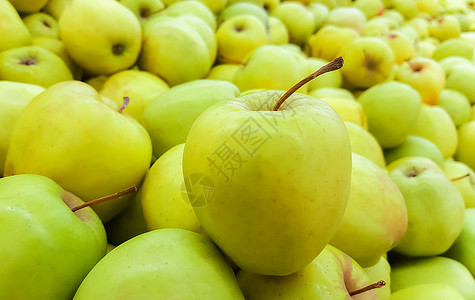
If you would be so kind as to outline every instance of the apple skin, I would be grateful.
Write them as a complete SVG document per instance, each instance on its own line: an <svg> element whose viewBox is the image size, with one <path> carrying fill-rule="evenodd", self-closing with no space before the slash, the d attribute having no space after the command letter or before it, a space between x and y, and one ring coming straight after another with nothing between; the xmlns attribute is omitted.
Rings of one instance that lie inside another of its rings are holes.
<svg viewBox="0 0 475 300"><path fill-rule="evenodd" d="M341 50L351 43L359 38L359 33L355 29L351 28L334 26L334 25L325 24L316 32L309 37L307 41L307 51L310 56L323 59L329 61L337 57Z"/></svg>
<svg viewBox="0 0 475 300"><path fill-rule="evenodd" d="M30 174L3 177L0 181L0 214L2 222L0 235L5 245L1 247L0 254L6 260L0 271L0 299L71 299L82 280L92 268L106 254L106 234L101 221L89 206L73 213L70 208L84 203L79 198L64 190L52 180L43 176Z"/></svg>
<svg viewBox="0 0 475 300"><path fill-rule="evenodd" d="M45 6L48 1L49 0L9 0L13 5L17 11L24 14L33 13L38 11Z"/></svg>
<svg viewBox="0 0 475 300"><path fill-rule="evenodd" d="M445 109L450 116L452 120L457 127L469 121L470 120L471 108L470 102L466 96L461 92L451 89L444 89L441 93L438 101L438 105Z"/></svg>
<svg viewBox="0 0 475 300"><path fill-rule="evenodd" d="M140 52L142 41L141 27L139 21L131 11L116 1L110 0L99 1L91 0L73 0L65 8L58 21L60 38L63 41L67 51L77 64L91 73L97 75L104 75L113 73L131 67L135 62ZM88 23L83 20L90 20Z"/></svg>
<svg viewBox="0 0 475 300"><path fill-rule="evenodd" d="M450 70L447 73L446 85L445 88L455 89L465 94L465 95L470 101L472 105L475 104L475 86L471 80L475 75L475 67L472 63L467 64L461 63L456 65Z"/></svg>
<svg viewBox="0 0 475 300"><path fill-rule="evenodd" d="M462 39L460 38L453 38L444 41L438 45L433 54L433 59L439 61L447 57L464 57L468 59L472 59L474 54L474 47Z"/></svg>
<svg viewBox="0 0 475 300"><path fill-rule="evenodd" d="M236 72L242 66L239 64L217 64L211 68L208 74L206 75L205 79L209 79L222 80L230 82L232 82Z"/></svg>
<svg viewBox="0 0 475 300"><path fill-rule="evenodd" d="M314 27L314 16L307 6L295 1L282 1L276 8L272 10L271 15L272 16L279 19L284 23L287 28L289 36L289 42L299 45L303 45L307 40L308 37L313 33Z"/></svg>
<svg viewBox="0 0 475 300"><path fill-rule="evenodd" d="M53 38L58 38L58 25L56 20L51 16L45 13L37 12L39 13L34 13L27 16L23 20L29 31L32 37L45 36Z"/></svg>
<svg viewBox="0 0 475 300"><path fill-rule="evenodd" d="M268 38L267 42L268 44L279 45L284 45L289 43L289 33L287 28L283 22L279 19L271 16L269 16L268 21L269 26L268 31Z"/></svg>
<svg viewBox="0 0 475 300"><path fill-rule="evenodd" d="M345 125L350 139L351 147L353 153L356 153L369 159L381 168L385 168L385 160L382 149L375 137L361 126L351 122L345 121Z"/></svg>
<svg viewBox="0 0 475 300"><path fill-rule="evenodd" d="M227 6L219 13L217 21L219 25L228 19L240 15L250 15L255 17L259 19L263 24L266 28L268 24L268 17L269 19L268 13L263 7L251 2L237 2Z"/></svg>
<svg viewBox="0 0 475 300"><path fill-rule="evenodd" d="M353 6L342 6L334 8L330 11L324 23L342 27L349 27L354 29L361 34L364 25L367 19L363 12L357 8Z"/></svg>
<svg viewBox="0 0 475 300"><path fill-rule="evenodd" d="M390 275L391 271L391 267L388 261L384 255L382 255L379 260L375 265L368 267L364 268L364 272L365 271L369 278L369 282L377 282L382 279L386 284L386 285L373 291L379 296L380 300L389 300L391 296L391 279Z"/></svg>
<svg viewBox="0 0 475 300"><path fill-rule="evenodd" d="M0 35L3 37L0 40L0 52L10 49L28 45L31 44L31 35L29 31L16 10L12 4L7 0L0 0Z"/></svg>
<svg viewBox="0 0 475 300"><path fill-rule="evenodd" d="M367 128L367 119L362 107L359 103L353 100L343 98L333 97L323 97L319 99L331 106L338 114L341 118L345 121L351 122L360 126L366 130ZM314 96L313 90L307 95L318 98Z"/></svg>
<svg viewBox="0 0 475 300"><path fill-rule="evenodd" d="M417 156L426 157L430 159L436 163L439 167L443 168L445 163L444 158L441 152L437 146L431 141L425 138L419 136L413 135L409 135L404 143L392 148L384 149L384 154L387 164L388 164L400 158L404 157Z"/></svg>
<svg viewBox="0 0 475 300"><path fill-rule="evenodd" d="M323 102L302 94L293 94L283 105L282 110L276 112L270 111L284 91L267 90L215 104L202 113L193 124L186 141L183 158L183 169L185 178L195 174L205 174L214 187L213 198L205 198L205 205L193 206L194 210L204 230L213 240L241 269L258 274L283 276L298 271L313 260L329 241L341 220L347 203L351 170L351 152L349 139L343 122L334 110ZM240 138L240 129L248 124L262 128L257 137L260 143L252 146ZM234 153L231 169L216 157L223 146L223 140ZM187 192L193 192L193 182L187 185ZM278 119L269 122L267 114ZM290 206L287 199L293 199Z"/></svg>
<svg viewBox="0 0 475 300"><path fill-rule="evenodd" d="M453 160L454 161L449 160L445 162L443 170L446 175L455 185L460 192L464 199L466 208L470 208L475 207L475 172L469 167L465 164L461 162Z"/></svg>
<svg viewBox="0 0 475 300"><path fill-rule="evenodd" d="M211 28L213 32L215 31L217 26L216 17L210 9L203 3L199 1L179 1L167 6L165 10L160 11L159 15L163 15L173 17L178 17L184 15L191 15L199 18L205 22Z"/></svg>
<svg viewBox="0 0 475 300"><path fill-rule="evenodd" d="M127 241L113 249L94 267L81 284L73 299L77 300L104 299L184 299L217 299L244 300L233 272L231 268L220 251L212 242L202 235L183 229L173 229L169 228L151 231L138 236Z"/></svg>
<svg viewBox="0 0 475 300"><path fill-rule="evenodd" d="M458 132L458 144L456 152L454 156L456 160L458 160L464 163L470 167L470 168L475 169L475 155L474 157L475 149L475 120L466 123L459 127Z"/></svg>
<svg viewBox="0 0 475 300"><path fill-rule="evenodd" d="M392 81L375 85L366 90L359 96L357 100L362 106L367 119L369 132L373 134L383 148L390 148L402 144L406 139L412 128L417 122L421 108L421 97L412 87L404 83Z"/></svg>
<svg viewBox="0 0 475 300"><path fill-rule="evenodd" d="M255 274L242 270L237 274L237 279L246 300L268 300L279 299L283 300L306 299L322 300L327 299L338 300L357 299L362 300L379 299L373 290L350 297L349 293L372 283L360 265L349 256L340 250L328 244L319 255L308 265L295 273L285 276L266 276Z"/></svg>
<svg viewBox="0 0 475 300"><path fill-rule="evenodd" d="M124 6L128 8L136 17L139 21L142 26L152 17L163 10L165 7L164 3L160 0L120 0L119 3ZM49 1L51 2L55 0L51 0Z"/></svg>
<svg viewBox="0 0 475 300"><path fill-rule="evenodd" d="M392 264L391 279L391 286L393 293L408 287L413 287L422 284L447 284L457 289L460 294L468 300L475 300L475 280L465 266L459 262L450 258L439 256L433 256L431 257L415 258Z"/></svg>
<svg viewBox="0 0 475 300"><path fill-rule="evenodd" d="M447 178L439 166L430 159L423 157L405 157L390 163L387 167L390 176L398 186L405 200L408 214L408 227L406 233L394 249L398 253L410 256L423 256L438 255L448 250L462 230L465 205L463 197L452 182Z"/></svg>
<svg viewBox="0 0 475 300"><path fill-rule="evenodd" d="M424 284L419 284L404 288L396 292L391 294L391 300L423 300L427 299L436 300L466 300L466 298L454 287L450 285L442 283L428 283Z"/></svg>
<svg viewBox="0 0 475 300"><path fill-rule="evenodd" d="M151 141L146 131L135 119L108 106L97 91L85 83L77 81L69 81L56 84L34 98L23 111L17 121L10 140L5 167L5 175L32 173L46 176L58 182L62 187L88 201L126 189L134 185L139 185L150 165L152 153ZM129 198L128 196L93 205L94 209L105 223L125 207Z"/></svg>

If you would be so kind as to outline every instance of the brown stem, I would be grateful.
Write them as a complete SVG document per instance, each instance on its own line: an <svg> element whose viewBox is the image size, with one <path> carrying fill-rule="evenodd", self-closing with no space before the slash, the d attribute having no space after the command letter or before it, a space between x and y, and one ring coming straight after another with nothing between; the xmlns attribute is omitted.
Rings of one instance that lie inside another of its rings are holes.
<svg viewBox="0 0 475 300"><path fill-rule="evenodd" d="M297 91L297 90L310 81L323 74L332 71L340 69L344 65L344 61L342 57L337 57L327 64L323 66L316 71L300 81L292 87L285 93L283 94L274 106L273 111L278 111L281 106L287 98Z"/></svg>
<svg viewBox="0 0 475 300"><path fill-rule="evenodd" d="M119 108L118 112L120 113L124 112L123 111L128 105L130 101L129 97L123 97L123 103L121 107Z"/></svg>
<svg viewBox="0 0 475 300"><path fill-rule="evenodd" d="M77 206L72 208L72 212L74 212L80 209L99 203L105 201L113 199L118 198L127 194L137 191L137 189L136 185L132 185L134 186L128 188L125 190L109 195L96 199L89 201Z"/></svg>
<svg viewBox="0 0 475 300"><path fill-rule="evenodd" d="M373 289L380 288L386 285L386 282L382 280L364 287L355 291L349 293L350 296L352 296L363 293L369 291Z"/></svg>
<svg viewBox="0 0 475 300"><path fill-rule="evenodd" d="M467 173L467 174L454 178L450 179L452 182L457 181L466 177L469 177L470 175L470 173Z"/></svg>

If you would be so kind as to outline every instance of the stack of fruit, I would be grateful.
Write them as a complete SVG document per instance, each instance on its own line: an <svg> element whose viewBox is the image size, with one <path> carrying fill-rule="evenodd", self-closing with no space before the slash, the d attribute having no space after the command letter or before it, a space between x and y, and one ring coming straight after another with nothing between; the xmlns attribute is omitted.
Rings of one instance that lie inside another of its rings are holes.
<svg viewBox="0 0 475 300"><path fill-rule="evenodd" d="M475 0L184 0L0 0L0 237L3 241L0 256L5 263L0 269L0 299L391 299L462 299L475 300Z"/></svg>

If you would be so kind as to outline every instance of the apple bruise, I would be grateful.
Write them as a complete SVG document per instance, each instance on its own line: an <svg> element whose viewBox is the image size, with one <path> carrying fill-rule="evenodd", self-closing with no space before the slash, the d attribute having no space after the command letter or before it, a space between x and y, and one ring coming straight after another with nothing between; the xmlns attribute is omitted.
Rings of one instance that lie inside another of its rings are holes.
<svg viewBox="0 0 475 300"><path fill-rule="evenodd" d="M426 170L425 168L417 169L419 168L413 167L405 174L408 177L415 177L417 176Z"/></svg>
<svg viewBox="0 0 475 300"><path fill-rule="evenodd" d="M36 65L38 62L38 60L34 57L30 57L20 60L19 64L28 66L32 65Z"/></svg>
<svg viewBox="0 0 475 300"><path fill-rule="evenodd" d="M112 53L117 56L122 55L125 50L125 46L123 44L117 43L112 46Z"/></svg>

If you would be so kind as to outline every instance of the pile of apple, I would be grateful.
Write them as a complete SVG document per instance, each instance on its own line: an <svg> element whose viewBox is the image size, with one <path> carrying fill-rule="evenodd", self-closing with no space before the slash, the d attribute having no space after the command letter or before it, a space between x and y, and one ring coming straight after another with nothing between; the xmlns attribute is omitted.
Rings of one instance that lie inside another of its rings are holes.
<svg viewBox="0 0 475 300"><path fill-rule="evenodd" d="M187 0L0 0L0 259L0 299L89 299L227 299L308 299L475 300L475 0Z"/></svg>

